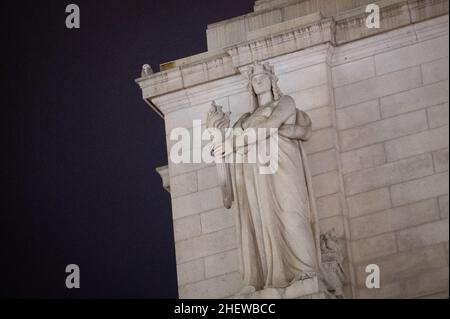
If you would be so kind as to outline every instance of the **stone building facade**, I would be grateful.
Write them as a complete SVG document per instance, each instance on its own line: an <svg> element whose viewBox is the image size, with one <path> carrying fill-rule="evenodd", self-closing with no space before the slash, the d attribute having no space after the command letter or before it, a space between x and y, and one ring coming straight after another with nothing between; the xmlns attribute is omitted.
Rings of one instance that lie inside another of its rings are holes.
<svg viewBox="0 0 450 319"><path fill-rule="evenodd" d="M182 127L192 130L204 130L205 126L193 127L193 120L204 120L212 100L231 112L232 122L250 109L249 96L245 80L239 70L255 61L269 62L274 66L281 90L294 98L298 107L309 114L313 122L313 137L306 145L320 219L321 233L334 228L344 249L345 294L346 298L448 298L449 184L449 165L448 0L258 0L253 13L207 26L208 52L163 64L160 72L137 79L145 101L165 119L168 153L174 142L168 138L173 128ZM238 254L233 213L223 207L215 166L206 164L174 164L169 161L168 167L158 169L171 196L180 298L224 298L234 295L242 285L238 268ZM376 263L381 269L381 288L367 289L365 267ZM380 29L366 27L366 6L371 3L378 4L381 14Z"/></svg>

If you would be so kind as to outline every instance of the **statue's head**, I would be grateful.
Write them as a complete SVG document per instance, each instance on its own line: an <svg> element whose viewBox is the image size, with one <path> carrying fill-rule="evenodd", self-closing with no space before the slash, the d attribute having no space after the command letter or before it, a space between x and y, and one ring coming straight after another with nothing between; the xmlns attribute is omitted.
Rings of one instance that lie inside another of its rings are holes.
<svg viewBox="0 0 450 319"><path fill-rule="evenodd" d="M278 79L275 74L273 66L268 63L263 64L257 61L249 67L246 74L249 82L249 89L253 94L258 95L263 94L270 91L273 95L274 99L277 100L281 97L282 94L278 86Z"/></svg>

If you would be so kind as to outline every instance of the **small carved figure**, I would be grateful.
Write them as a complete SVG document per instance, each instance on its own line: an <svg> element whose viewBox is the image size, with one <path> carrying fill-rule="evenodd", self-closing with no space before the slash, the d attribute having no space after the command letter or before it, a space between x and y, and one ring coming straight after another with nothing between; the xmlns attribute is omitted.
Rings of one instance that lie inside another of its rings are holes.
<svg viewBox="0 0 450 319"><path fill-rule="evenodd" d="M154 73L150 65L149 64L145 64L142 66L141 77L146 77L152 75Z"/></svg>

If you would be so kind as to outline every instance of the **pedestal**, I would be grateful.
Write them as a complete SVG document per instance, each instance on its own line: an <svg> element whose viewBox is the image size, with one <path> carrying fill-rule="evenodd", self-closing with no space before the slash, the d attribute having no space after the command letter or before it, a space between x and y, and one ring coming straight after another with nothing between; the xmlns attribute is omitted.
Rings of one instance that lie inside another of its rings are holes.
<svg viewBox="0 0 450 319"><path fill-rule="evenodd" d="M240 293L230 298L231 299L336 299L335 295L327 291L324 284L321 279L316 276L314 277L298 281L289 286L285 288L268 288L258 291L246 293Z"/></svg>

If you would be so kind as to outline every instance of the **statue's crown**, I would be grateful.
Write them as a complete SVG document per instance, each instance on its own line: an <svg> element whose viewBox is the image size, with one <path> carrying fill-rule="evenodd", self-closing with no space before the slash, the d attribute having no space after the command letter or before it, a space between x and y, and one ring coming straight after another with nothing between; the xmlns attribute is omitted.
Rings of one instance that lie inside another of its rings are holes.
<svg viewBox="0 0 450 319"><path fill-rule="evenodd" d="M252 77L262 74L273 75L274 73L273 66L272 66L268 63L264 63L264 64L257 61L256 60L249 68L249 72L250 78L254 78Z"/></svg>

